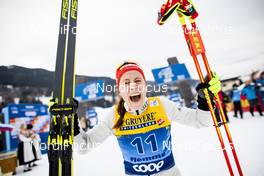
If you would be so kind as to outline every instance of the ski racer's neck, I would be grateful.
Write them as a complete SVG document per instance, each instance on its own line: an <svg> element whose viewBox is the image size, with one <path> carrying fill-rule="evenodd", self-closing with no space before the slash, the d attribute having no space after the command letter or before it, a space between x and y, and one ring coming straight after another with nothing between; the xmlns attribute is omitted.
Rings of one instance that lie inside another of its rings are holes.
<svg viewBox="0 0 264 176"><path fill-rule="evenodd" d="M124 105L124 106L127 112L128 112L135 115L139 115L147 109L148 103L148 99L146 98L143 104L140 108L136 109L133 109L129 107L128 106L125 102Z"/></svg>

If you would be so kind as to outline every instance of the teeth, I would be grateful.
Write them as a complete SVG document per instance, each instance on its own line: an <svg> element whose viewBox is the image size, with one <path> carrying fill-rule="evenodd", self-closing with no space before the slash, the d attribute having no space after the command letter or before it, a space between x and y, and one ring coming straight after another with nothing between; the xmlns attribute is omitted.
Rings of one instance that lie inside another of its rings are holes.
<svg viewBox="0 0 264 176"><path fill-rule="evenodd" d="M139 96L141 94L132 94L134 95L129 95L132 96Z"/></svg>

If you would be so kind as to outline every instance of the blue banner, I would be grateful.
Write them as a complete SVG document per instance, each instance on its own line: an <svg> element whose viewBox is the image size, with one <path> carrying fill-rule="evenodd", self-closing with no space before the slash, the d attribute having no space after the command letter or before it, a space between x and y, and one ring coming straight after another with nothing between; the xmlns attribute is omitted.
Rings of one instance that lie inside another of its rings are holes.
<svg viewBox="0 0 264 176"><path fill-rule="evenodd" d="M47 106L46 105L38 104L30 105L32 104L10 104L8 107L9 112L9 116L13 118L20 117L34 117L40 115L46 115L48 114L47 110Z"/></svg>
<svg viewBox="0 0 264 176"><path fill-rule="evenodd" d="M103 80L97 80L99 81L92 82L82 83L76 86L75 91L75 98L79 101L88 101L95 100L101 98L103 98L104 94L103 89L104 91L104 84Z"/></svg>
<svg viewBox="0 0 264 176"><path fill-rule="evenodd" d="M33 130L40 135L41 141L41 142L46 143L48 136L49 131L50 117L48 111L48 107L47 105L39 104L10 104L1 111L4 113L5 120L4 118L5 123L14 126L14 129L10 132L6 132L6 149L7 151L14 150L17 148L18 144L18 135L20 131L20 127L23 125L32 124L33 126ZM41 151L44 153L47 151Z"/></svg>
<svg viewBox="0 0 264 176"><path fill-rule="evenodd" d="M153 68L152 73L157 84L161 84L168 83L183 79L187 79L190 78L189 72L188 71L185 65L186 64L175 64L167 67L165 67L154 69Z"/></svg>

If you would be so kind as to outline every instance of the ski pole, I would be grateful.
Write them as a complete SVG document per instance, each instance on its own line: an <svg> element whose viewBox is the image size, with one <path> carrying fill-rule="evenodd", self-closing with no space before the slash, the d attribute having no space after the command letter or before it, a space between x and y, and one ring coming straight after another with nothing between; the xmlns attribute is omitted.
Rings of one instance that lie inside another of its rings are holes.
<svg viewBox="0 0 264 176"><path fill-rule="evenodd" d="M191 55L192 56L201 82L204 83L205 81L200 65L198 61L197 55L202 53L205 52L204 46L201 39L199 32L196 27L194 23L192 23L193 30L189 30L187 27L186 22L184 16L178 13L179 19L183 29L184 35L185 38L190 51ZM217 121L214 109L207 89L205 89L204 92L207 103L211 113L212 118L216 131L225 159L229 172L231 176L235 176L234 175L230 161L226 150L222 135L219 127ZM194 20L190 21L194 22Z"/></svg>
<svg viewBox="0 0 264 176"><path fill-rule="evenodd" d="M218 105L218 109L220 110L220 115L222 120L224 124L225 131L229 142L230 146L235 162L236 165L240 176L243 176L243 173L239 162L235 148L231 135L227 122L225 113L224 112L220 99L218 94L215 94L214 97ZM201 55L206 69L209 80L212 78L212 74L208 60L205 52L202 52ZM196 28L196 24L194 20L192 23L192 25L195 29ZM202 42L201 36L200 39Z"/></svg>

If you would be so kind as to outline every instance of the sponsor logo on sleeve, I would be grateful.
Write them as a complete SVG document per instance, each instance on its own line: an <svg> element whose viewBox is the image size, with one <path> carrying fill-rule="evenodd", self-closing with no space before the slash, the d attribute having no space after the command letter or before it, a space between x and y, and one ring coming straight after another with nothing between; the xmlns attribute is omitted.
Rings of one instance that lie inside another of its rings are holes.
<svg viewBox="0 0 264 176"><path fill-rule="evenodd" d="M150 103L150 107L158 106L159 105L157 100L152 101Z"/></svg>

